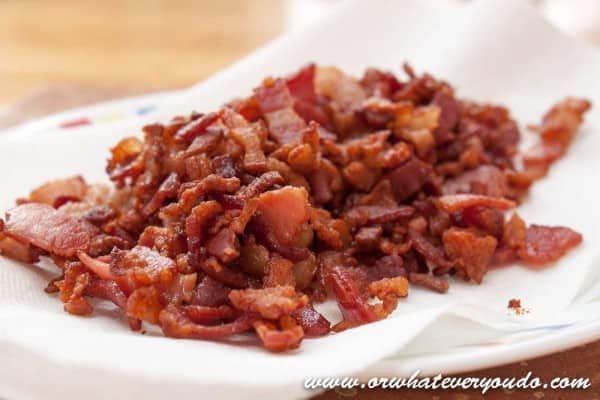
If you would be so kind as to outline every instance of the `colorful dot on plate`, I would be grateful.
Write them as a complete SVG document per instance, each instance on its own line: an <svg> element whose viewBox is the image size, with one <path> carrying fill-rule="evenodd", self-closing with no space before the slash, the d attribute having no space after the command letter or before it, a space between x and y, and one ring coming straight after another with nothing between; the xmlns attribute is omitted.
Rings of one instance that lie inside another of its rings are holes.
<svg viewBox="0 0 600 400"><path fill-rule="evenodd" d="M155 106L153 105L149 105L151 106L145 106L138 108L136 112L138 115L142 115L146 114L155 109Z"/></svg>
<svg viewBox="0 0 600 400"><path fill-rule="evenodd" d="M82 126L89 125L91 124L91 120L88 118L77 118L79 119L75 119L61 123L59 126L64 129L78 127Z"/></svg>

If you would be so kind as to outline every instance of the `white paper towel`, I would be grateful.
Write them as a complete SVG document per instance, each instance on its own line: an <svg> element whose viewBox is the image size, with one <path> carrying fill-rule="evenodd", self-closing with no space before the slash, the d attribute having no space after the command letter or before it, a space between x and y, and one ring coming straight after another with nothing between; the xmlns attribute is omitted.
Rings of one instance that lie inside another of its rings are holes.
<svg viewBox="0 0 600 400"><path fill-rule="evenodd" d="M211 110L232 97L246 95L266 75L285 74L310 61L339 66L356 74L371 65L399 71L403 61L409 60L418 71L426 70L455 84L459 96L506 104L523 124L537 122L552 103L567 95L589 97L595 106L569 152L533 190L519 211L528 221L573 227L584 234L584 244L549 269L531 270L518 265L491 271L480 286L452 280L449 294L440 295L415 288L389 319L324 338L304 341L299 351L275 355L255 346L174 339L134 333L110 306L101 304L92 317L80 318L63 313L60 301L42 291L51 273L0 258L0 396L8 399L123 398L251 398L280 399L307 396L301 387L305 377L353 374L359 372L387 357L408 358L431 351L442 353L462 344L495 338L519 328L530 328L558 321L564 323L600 316L594 307L580 307L581 312L565 313L577 304L597 300L600 229L600 210L594 206L599 195L600 105L600 54L593 48L566 37L544 22L532 8L518 1L481 1L455 10L423 8L416 1L377 1L344 3L335 14L306 30L284 37L201 84L184 91L159 110L161 119L192 110ZM107 148L121 137L139 131L141 120L126 120L67 131L28 132L18 129L1 138L3 181L0 209L8 209L14 199L46 179L82 172L89 181L102 180ZM506 313L507 300L519 297L532 313L518 318Z"/></svg>

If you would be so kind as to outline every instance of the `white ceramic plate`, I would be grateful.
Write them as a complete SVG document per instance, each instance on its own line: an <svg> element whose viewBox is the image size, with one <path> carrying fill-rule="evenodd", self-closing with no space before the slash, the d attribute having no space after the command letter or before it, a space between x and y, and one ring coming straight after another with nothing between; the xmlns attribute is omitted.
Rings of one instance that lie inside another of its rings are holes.
<svg viewBox="0 0 600 400"><path fill-rule="evenodd" d="M389 319L318 340L306 340L298 352L277 356L255 348L197 341L181 341L131 333L111 309L101 306L92 318L76 318L63 313L59 301L41 291L52 274L0 258L0 395L9 398L66 398L77 390L86 390L88 398L143 396L148 399L169 397L190 397L197 392L227 398L285 398L307 396L300 386L304 377L331 375L408 375L418 368L427 374L461 372L549 353L600 338L600 313L597 306L599 282L595 266L599 258L600 214L595 204L600 169L596 159L600 136L593 133L600 124L600 114L593 110L568 156L553 169L548 179L536 186L520 212L533 222L570 225L584 233L586 243L552 268L536 272L517 266L490 272L480 287L453 281L450 293L441 296L416 289ZM399 71L400 64L407 59L419 70L425 69L456 84L459 95L507 104L521 122L536 122L552 102L568 94L589 97L599 106L600 83L595 79L600 66L599 52L561 35L538 18L534 11L517 1L482 2L454 11L425 9L413 2L379 1L345 3L335 13L304 30L283 37L199 85L179 92L143 97L74 110L0 134L0 168L3 172L0 209L4 210L42 181L81 172L90 181L106 181L103 170L108 148L123 136L135 134L145 122L197 110L211 110L231 98L249 93L265 75L286 74L309 61L337 65L357 74L370 65ZM506 301L513 296L521 298L532 314L521 317L506 314ZM59 126L83 119L88 122L66 129ZM35 384L24 380L35 374Z"/></svg>

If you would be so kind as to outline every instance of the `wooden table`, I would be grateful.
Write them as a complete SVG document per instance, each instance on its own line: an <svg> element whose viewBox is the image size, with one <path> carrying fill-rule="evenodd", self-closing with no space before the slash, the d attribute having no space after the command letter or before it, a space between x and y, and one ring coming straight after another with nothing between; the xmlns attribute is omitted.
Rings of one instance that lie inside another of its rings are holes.
<svg viewBox="0 0 600 400"><path fill-rule="evenodd" d="M238 1L234 0L209 1L205 0L150 1L118 0L87 1L69 0L40 1L20 0L2 0L0 6L0 103L13 103L0 109L0 127L5 127L67 108L163 88L176 88L195 82L230 63L280 32L285 24L285 5L283 1L273 0ZM545 381L557 376L588 376L595 384L586 392L545 391L519 392L491 391L485 399L548 399L563 398L600 399L600 341L591 344L537 359L467 374L473 376L521 377L529 370ZM447 399L464 400L482 398L477 392L434 392L373 390L348 392L332 391L315 397L320 400L345 399Z"/></svg>

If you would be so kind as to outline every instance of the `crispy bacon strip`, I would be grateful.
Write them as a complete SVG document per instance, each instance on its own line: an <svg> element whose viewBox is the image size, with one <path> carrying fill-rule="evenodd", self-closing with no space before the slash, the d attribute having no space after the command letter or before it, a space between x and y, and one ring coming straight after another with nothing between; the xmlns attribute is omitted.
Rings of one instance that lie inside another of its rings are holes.
<svg viewBox="0 0 600 400"><path fill-rule="evenodd" d="M98 228L84 220L75 218L46 204L36 203L30 203L21 205L12 209L6 213L6 221L3 232L17 241L30 244L60 256L72 257L79 251L87 251L93 238L99 233Z"/></svg>
<svg viewBox="0 0 600 400"><path fill-rule="evenodd" d="M440 197L436 200L436 204L440 210L450 213L454 213L459 212L467 208L480 206L481 207L503 210L508 210L513 208L517 205L513 201L501 198L480 195L466 194L458 194L454 195L445 195Z"/></svg>
<svg viewBox="0 0 600 400"><path fill-rule="evenodd" d="M184 312L173 305L169 305L161 311L158 317L160 325L165 335L170 337L179 338L210 340L216 340L223 339L230 336L247 331L253 327L253 323L260 317L250 314L245 314L233 321L225 324L208 326L194 323Z"/></svg>

